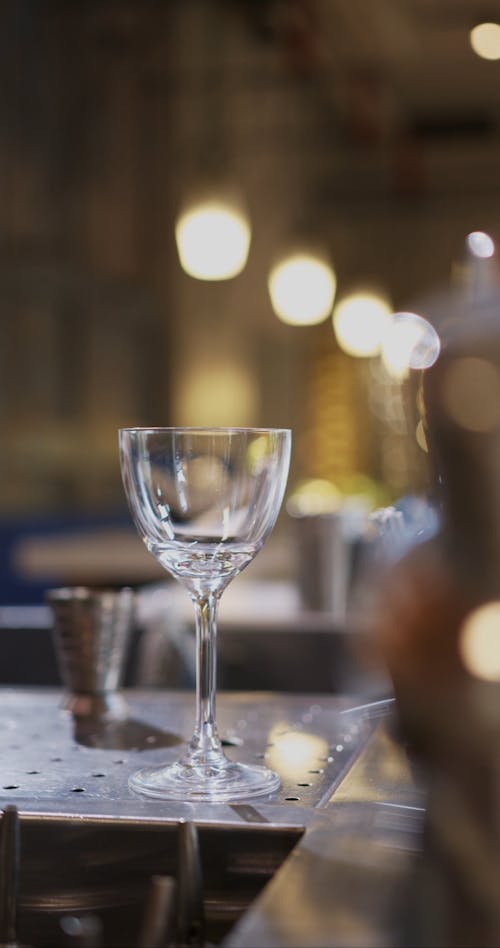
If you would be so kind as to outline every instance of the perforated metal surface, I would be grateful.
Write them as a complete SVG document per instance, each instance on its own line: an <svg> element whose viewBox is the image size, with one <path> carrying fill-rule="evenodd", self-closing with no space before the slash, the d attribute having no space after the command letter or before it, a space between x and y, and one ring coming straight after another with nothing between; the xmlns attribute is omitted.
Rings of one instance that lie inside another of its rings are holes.
<svg viewBox="0 0 500 948"><path fill-rule="evenodd" d="M258 821L292 825L304 824L304 808L317 808L327 801L372 731L372 722L365 712L348 710L356 704L346 698L268 694L220 694L218 702L219 731L230 743L225 752L234 760L265 762L281 775L281 788L274 797L262 797L256 802L218 805L174 803L140 797L127 788L130 774L144 765L166 763L178 757L184 741L191 736L195 703L192 693L130 692L125 695L130 709L129 720L113 727L77 727L71 714L62 708L62 692L50 689L0 689L0 807L13 802L22 814L50 819L56 817L99 820L172 821L187 818L201 822L236 823Z"/></svg>

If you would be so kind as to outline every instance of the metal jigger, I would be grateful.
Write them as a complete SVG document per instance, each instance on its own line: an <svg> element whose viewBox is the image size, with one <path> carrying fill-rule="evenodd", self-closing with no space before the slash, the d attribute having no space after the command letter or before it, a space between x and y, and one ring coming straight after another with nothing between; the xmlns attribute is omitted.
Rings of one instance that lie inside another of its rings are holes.
<svg viewBox="0 0 500 948"><path fill-rule="evenodd" d="M122 719L127 717L128 708L124 699L117 691L121 679L131 631L134 607L134 593L130 588L99 590L83 587L67 587L47 590L46 599L53 614L53 639L61 677L66 690L63 707L72 712L76 718L103 718Z"/></svg>

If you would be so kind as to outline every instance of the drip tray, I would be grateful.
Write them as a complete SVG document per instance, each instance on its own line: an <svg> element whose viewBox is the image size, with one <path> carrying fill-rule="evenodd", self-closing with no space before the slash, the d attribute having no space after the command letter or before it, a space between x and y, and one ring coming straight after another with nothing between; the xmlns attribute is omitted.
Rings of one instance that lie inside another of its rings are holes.
<svg viewBox="0 0 500 948"><path fill-rule="evenodd" d="M125 692L129 716L120 722L77 724L70 713L62 709L62 694L56 690L0 689L0 806L15 804L20 812L43 818L66 817L166 822L184 819L232 824L260 821L261 807L271 808L271 813L262 814L262 822L284 822L302 826L301 809L320 806L328 800L373 730L373 718L346 698L286 695L272 693L222 694L219 699L218 720L227 755L236 761L265 763L280 775L281 787L277 794L259 798L246 808L240 805L167 802L139 796L128 788L128 778L138 768L171 762L179 756L183 742L191 737L194 715L194 700L191 692Z"/></svg>
<svg viewBox="0 0 500 948"><path fill-rule="evenodd" d="M137 768L174 761L192 731L194 710L192 693L127 692L128 718L116 722L81 724L62 708L62 693L57 690L6 689L0 691L0 807L16 806L20 819L21 853L18 910L18 939L36 947L75 944L61 928L63 918L96 916L101 932L99 943L103 947L141 944L139 934L153 877L178 875L180 829L186 822L195 827L202 874L206 943L218 944L272 877L331 796L374 730L374 717L345 698L254 693L220 695L218 712L219 726L229 757L245 762L262 761L280 774L281 788L277 794L231 804L179 803L141 797L128 788L128 778Z"/></svg>

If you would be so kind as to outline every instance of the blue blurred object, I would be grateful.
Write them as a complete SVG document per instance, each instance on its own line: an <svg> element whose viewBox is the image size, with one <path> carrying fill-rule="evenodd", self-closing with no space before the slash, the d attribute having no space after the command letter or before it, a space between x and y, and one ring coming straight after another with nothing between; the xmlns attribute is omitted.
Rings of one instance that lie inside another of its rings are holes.
<svg viewBox="0 0 500 948"><path fill-rule="evenodd" d="M97 529L124 527L130 526L130 516L124 508L108 514L90 514L74 513L0 519L0 605L33 604L43 603L45 591L49 585L57 585L59 581L58 577L45 577L39 580L24 574L16 563L15 550L24 538L45 536L49 537L57 535L68 537L72 535L90 534Z"/></svg>

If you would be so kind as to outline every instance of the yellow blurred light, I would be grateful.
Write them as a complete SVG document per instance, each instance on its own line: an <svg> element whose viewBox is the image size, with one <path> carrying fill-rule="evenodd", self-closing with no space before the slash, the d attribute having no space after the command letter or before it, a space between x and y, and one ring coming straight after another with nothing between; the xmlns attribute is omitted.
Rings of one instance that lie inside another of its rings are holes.
<svg viewBox="0 0 500 948"><path fill-rule="evenodd" d="M469 234L466 239L467 246L471 254L476 257L484 259L492 257L495 252L495 246L491 237L485 233L480 231L476 231Z"/></svg>
<svg viewBox="0 0 500 948"><path fill-rule="evenodd" d="M252 439L247 449L247 456L249 468L255 473L264 468L269 449L269 439L264 435Z"/></svg>
<svg viewBox="0 0 500 948"><path fill-rule="evenodd" d="M489 60L496 60L500 58L500 24L493 22L484 22L474 27L470 32L470 41L472 49L479 57Z"/></svg>
<svg viewBox="0 0 500 948"><path fill-rule="evenodd" d="M287 508L288 512L294 516L314 515L332 513L338 510L341 504L342 496L339 490L330 481L323 479L310 479L299 484L288 501Z"/></svg>
<svg viewBox="0 0 500 948"><path fill-rule="evenodd" d="M291 781L295 783L307 780L307 770L319 771L322 767L321 758L325 758L328 753L328 744L326 740L318 736L298 731L285 731L286 724L276 724L269 733L269 739L268 764L273 770L277 771L283 780Z"/></svg>
<svg viewBox="0 0 500 948"><path fill-rule="evenodd" d="M381 353L383 362L389 374L396 379L406 378L410 369L427 369L437 360L440 350L440 342L438 334L432 325L422 317L414 313L396 313L388 324L382 340Z"/></svg>
<svg viewBox="0 0 500 948"><path fill-rule="evenodd" d="M201 202L181 213L176 223L175 231L178 254L183 269L191 276L201 280L221 280L233 277L242 271L246 263L250 246L251 232L249 221L243 211L228 203L214 199Z"/></svg>
<svg viewBox="0 0 500 948"><path fill-rule="evenodd" d="M358 357L367 357L374 356L379 353L383 336L387 328L391 311L388 301L378 295L358 293L347 296L336 305L333 315L333 322L335 334L340 347L349 354Z"/></svg>
<svg viewBox="0 0 500 948"><path fill-rule="evenodd" d="M479 433L486 433L500 426L500 372L495 364L485 359L473 357L462 357L453 361L447 369L443 384L442 396L444 408L455 423L466 430Z"/></svg>
<svg viewBox="0 0 500 948"><path fill-rule="evenodd" d="M500 601L493 601L478 608L468 615L460 630L458 646L462 661L468 672L476 677L490 681L500 682Z"/></svg>
<svg viewBox="0 0 500 948"><path fill-rule="evenodd" d="M336 276L331 266L325 261L311 254L299 253L290 256L283 260L272 269L268 281L269 292L275 313L282 321L290 325L314 325L322 322L331 314L336 290Z"/></svg>
<svg viewBox="0 0 500 948"><path fill-rule="evenodd" d="M184 375L176 391L176 414L180 419L181 424L211 427L215 426L252 425L258 410L258 392L256 382L252 374L247 371L245 367L234 362L218 361L204 363L197 362L193 368Z"/></svg>

